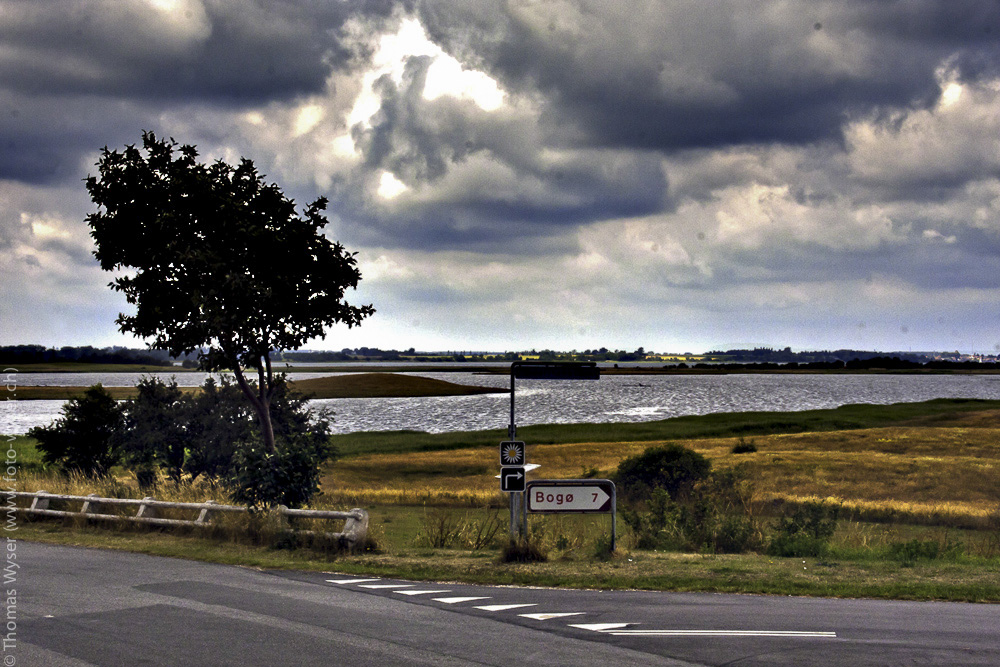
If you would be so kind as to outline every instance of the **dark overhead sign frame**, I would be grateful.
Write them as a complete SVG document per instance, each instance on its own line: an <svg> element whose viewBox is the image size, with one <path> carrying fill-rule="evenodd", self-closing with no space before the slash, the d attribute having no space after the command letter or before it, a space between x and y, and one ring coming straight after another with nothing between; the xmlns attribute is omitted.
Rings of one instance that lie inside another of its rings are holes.
<svg viewBox="0 0 1000 667"><path fill-rule="evenodd" d="M529 361L519 361L511 363L511 372L512 378L523 379L592 380L597 380L600 376L600 370L595 362L551 362Z"/></svg>

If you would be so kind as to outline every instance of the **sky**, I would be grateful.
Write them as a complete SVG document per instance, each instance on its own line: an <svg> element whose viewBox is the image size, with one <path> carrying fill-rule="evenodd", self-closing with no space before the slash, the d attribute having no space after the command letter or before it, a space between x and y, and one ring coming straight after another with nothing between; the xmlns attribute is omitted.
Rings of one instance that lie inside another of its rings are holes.
<svg viewBox="0 0 1000 667"><path fill-rule="evenodd" d="M353 330L335 326L311 350L362 346L418 350L637 349L678 352L762 346L802 349L956 350L994 353L1000 349L1000 7L996 0L765 0L705 2L701 0L125 0L0 0L0 344L143 346L118 332L114 318L130 309L97 265L85 217L96 210L83 186L102 150L140 142L143 129L196 146L204 160L249 158L303 207L318 196L329 197L327 234L356 252L363 278L350 303L373 303L378 313Z"/></svg>

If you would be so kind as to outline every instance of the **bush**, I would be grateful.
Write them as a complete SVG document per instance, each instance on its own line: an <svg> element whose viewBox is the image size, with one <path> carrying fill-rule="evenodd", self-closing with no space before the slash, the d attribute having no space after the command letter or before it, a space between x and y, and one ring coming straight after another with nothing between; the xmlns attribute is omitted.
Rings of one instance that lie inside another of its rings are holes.
<svg viewBox="0 0 1000 667"><path fill-rule="evenodd" d="M771 540L767 550L769 555L784 557L817 557L826 554L829 541L836 529L840 505L810 502L798 507L791 515L780 518L776 526L776 533Z"/></svg>
<svg viewBox="0 0 1000 667"><path fill-rule="evenodd" d="M65 473L78 472L89 478L101 478L107 476L111 468L121 460L121 452L115 437L122 427L123 416L122 410L102 385L96 384L85 391L82 397L70 399L62 410L62 417L47 427L33 427L27 434L38 441L37 448L42 454L43 463L59 465Z"/></svg>
<svg viewBox="0 0 1000 667"><path fill-rule="evenodd" d="M637 539L637 547L645 549L657 548L720 553L739 553L760 548L762 539L759 527L753 515L752 499L753 491L746 470L738 469L714 472L694 486L689 495L682 500L675 500L663 489L654 489L642 505L622 508L622 518L632 529Z"/></svg>
<svg viewBox="0 0 1000 667"><path fill-rule="evenodd" d="M698 481L707 477L711 469L711 463L699 453L676 444L669 444L664 446L649 448L639 455L625 459L619 464L615 480L625 500L637 500L648 496L654 489L662 489L674 500L687 496Z"/></svg>
<svg viewBox="0 0 1000 667"><path fill-rule="evenodd" d="M954 559L964 553L964 546L960 543L946 541L942 543L936 540L929 540L925 541L914 539L907 542L890 544L889 549L890 557L906 565L911 565L920 560Z"/></svg>
<svg viewBox="0 0 1000 667"><path fill-rule="evenodd" d="M142 487L154 486L160 470L177 484L187 475L193 481L201 475L211 480L225 480L240 498L257 507L281 504L296 506L304 503L315 494L318 483L318 466L336 452L329 442L330 421L309 411L306 397L289 389L283 378L279 378L271 404L272 419L276 440L282 443L271 456L265 456L257 438L256 418L240 389L226 380L219 384L209 377L198 394L184 395L174 381L168 384L154 378L143 379L138 385L138 397L125 403L123 419L116 436L126 465L133 471ZM278 490L282 485L298 485L293 489Z"/></svg>
<svg viewBox="0 0 1000 667"><path fill-rule="evenodd" d="M735 454L754 453L758 451L758 449L753 439L747 441L742 435L731 449L731 453Z"/></svg>
<svg viewBox="0 0 1000 667"><path fill-rule="evenodd" d="M515 562L520 563L543 562L547 561L547 555L542 548L539 540L523 537L516 540L511 539L504 548L501 553L500 562L505 563Z"/></svg>
<svg viewBox="0 0 1000 667"><path fill-rule="evenodd" d="M256 435L237 447L234 457L232 471L225 481L234 500L256 510L261 510L279 505L295 508L306 505L319 490L320 464L328 457L329 451L324 441L320 443L308 433L277 438L275 452L267 452Z"/></svg>
<svg viewBox="0 0 1000 667"><path fill-rule="evenodd" d="M178 482L184 473L186 444L188 440L186 429L188 401L184 397L175 380L168 384L158 378L141 378L137 385L138 397L125 402L123 409L124 418L118 437L124 464L134 471L141 487L147 488L155 485L157 468L162 468L173 481Z"/></svg>

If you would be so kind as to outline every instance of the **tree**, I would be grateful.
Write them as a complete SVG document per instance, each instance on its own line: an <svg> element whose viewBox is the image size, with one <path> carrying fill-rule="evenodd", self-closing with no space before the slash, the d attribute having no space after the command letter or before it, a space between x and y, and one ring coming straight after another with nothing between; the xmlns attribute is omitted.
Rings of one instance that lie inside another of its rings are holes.
<svg viewBox="0 0 1000 667"><path fill-rule="evenodd" d="M37 448L42 452L43 462L47 464L58 464L67 472L78 472L90 477L105 477L113 466L119 462L120 455L116 441L116 434L122 425L122 411L114 399L101 385L97 384L87 389L82 396L70 399L62 409L62 417L47 427L33 427L27 434L38 441Z"/></svg>
<svg viewBox="0 0 1000 667"><path fill-rule="evenodd" d="M87 217L102 270L123 272L110 285L137 308L134 315L119 314L119 330L151 340L151 348L167 350L174 356L197 351L203 371L232 370L258 421L265 452L276 451L270 406L278 385L271 363L271 354L298 348L310 339L325 336L325 327L340 323L353 327L375 311L371 305L356 307L343 300L347 288L355 288L361 278L354 255L321 234L327 200L321 197L307 206L302 215L276 184L266 184L251 160L242 159L237 167L220 160L208 165L199 162L196 147L156 138L152 132L144 132L142 149L130 144L121 152L104 148L98 165L99 177L88 176L85 186L99 211ZM256 373L256 384L247 377L244 368Z"/></svg>

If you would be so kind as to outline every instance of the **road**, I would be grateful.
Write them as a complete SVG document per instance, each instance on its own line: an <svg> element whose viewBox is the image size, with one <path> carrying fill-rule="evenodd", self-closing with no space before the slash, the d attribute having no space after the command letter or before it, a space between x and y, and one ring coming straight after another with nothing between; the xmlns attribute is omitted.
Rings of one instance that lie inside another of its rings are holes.
<svg viewBox="0 0 1000 667"><path fill-rule="evenodd" d="M910 664L955 665L1000 665L1000 605L984 605L625 591L608 592L427 583L325 573L275 572L110 551L17 542L16 561L20 567L7 574L7 633L3 653L4 665L82 666L87 665L232 665L242 667L262 665L514 665L528 667L551 665L874 665Z"/></svg>

